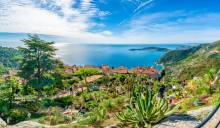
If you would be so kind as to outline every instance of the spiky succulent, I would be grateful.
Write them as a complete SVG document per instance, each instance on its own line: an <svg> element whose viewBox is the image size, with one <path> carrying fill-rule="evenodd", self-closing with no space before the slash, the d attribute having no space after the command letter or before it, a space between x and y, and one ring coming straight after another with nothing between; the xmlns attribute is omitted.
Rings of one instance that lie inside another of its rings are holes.
<svg viewBox="0 0 220 128"><path fill-rule="evenodd" d="M128 106L126 110L115 115L122 123L129 124L131 124L135 126L136 127L144 127L148 128L152 126L152 124L155 124L162 120L164 118L174 113L178 108L178 106L171 108L171 107L166 99L162 98L160 98L156 95L153 95L151 91L147 90L145 94L142 93L137 95L136 97L131 99L130 105Z"/></svg>

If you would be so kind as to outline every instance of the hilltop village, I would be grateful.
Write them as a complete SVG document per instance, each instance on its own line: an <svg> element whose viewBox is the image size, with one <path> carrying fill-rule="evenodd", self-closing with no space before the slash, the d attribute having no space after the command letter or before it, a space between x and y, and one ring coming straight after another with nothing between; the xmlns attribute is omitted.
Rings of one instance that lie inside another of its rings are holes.
<svg viewBox="0 0 220 128"><path fill-rule="evenodd" d="M140 66L130 69L126 67L122 66L118 67L110 67L109 65L105 64L101 65L103 66L94 66L90 65L80 66L75 65L71 66L66 66L65 71L67 73L71 74L79 70L79 69L88 68L93 68L103 72L104 75L110 75L115 73L126 74L131 74L142 75L146 75L152 78L158 79L157 78L159 77L160 71L154 68L155 67Z"/></svg>

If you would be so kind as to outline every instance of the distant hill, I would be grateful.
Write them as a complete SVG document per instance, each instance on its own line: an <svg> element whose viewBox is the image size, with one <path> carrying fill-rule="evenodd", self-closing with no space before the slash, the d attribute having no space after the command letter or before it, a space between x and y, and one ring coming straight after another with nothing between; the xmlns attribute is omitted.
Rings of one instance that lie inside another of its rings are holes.
<svg viewBox="0 0 220 128"><path fill-rule="evenodd" d="M211 68L218 70L220 69L220 41L216 41L216 42L206 44L202 44L198 46L192 47L187 49L175 50L169 52L162 56L158 62L159 63L164 65L168 72L167 73L172 77L177 77L181 80L184 80L191 79L194 77L203 75L208 72Z"/></svg>
<svg viewBox="0 0 220 128"><path fill-rule="evenodd" d="M6 67L11 68L17 68L18 66L18 59L23 56L22 55L17 49L12 48L2 47L0 45L0 64Z"/></svg>
<svg viewBox="0 0 220 128"><path fill-rule="evenodd" d="M159 59L158 63L161 64L172 64L177 62L187 57L195 52L199 49L201 48L201 44L200 46L196 46L188 48L173 50L167 53Z"/></svg>
<svg viewBox="0 0 220 128"><path fill-rule="evenodd" d="M131 49L128 50L133 51L153 51L166 52L170 51L171 49L166 48L154 47L145 47L145 48Z"/></svg>

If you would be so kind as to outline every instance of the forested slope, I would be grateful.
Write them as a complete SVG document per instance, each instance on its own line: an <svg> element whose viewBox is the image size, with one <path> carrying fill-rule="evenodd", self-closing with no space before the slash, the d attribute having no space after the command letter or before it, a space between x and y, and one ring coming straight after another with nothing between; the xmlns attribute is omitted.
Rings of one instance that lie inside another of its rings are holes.
<svg viewBox="0 0 220 128"><path fill-rule="evenodd" d="M11 48L1 47L0 45L0 65L3 65L5 67L14 68L18 67L18 59L22 56L21 54L17 49Z"/></svg>
<svg viewBox="0 0 220 128"><path fill-rule="evenodd" d="M158 62L164 64L167 70L168 75L170 76L179 78L180 80L184 80L191 79L194 77L198 77L203 75L209 71L211 69L215 70L217 72L220 68L220 41L217 41L212 43L206 44L202 44L198 46L183 50L176 50L169 52L162 57Z"/></svg>

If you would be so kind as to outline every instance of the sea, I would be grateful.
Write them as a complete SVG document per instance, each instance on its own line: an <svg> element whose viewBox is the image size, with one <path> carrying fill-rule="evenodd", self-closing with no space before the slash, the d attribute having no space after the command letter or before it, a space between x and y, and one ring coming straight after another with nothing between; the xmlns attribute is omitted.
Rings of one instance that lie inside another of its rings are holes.
<svg viewBox="0 0 220 128"><path fill-rule="evenodd" d="M161 56L162 56L167 52L152 50L140 50L132 51L129 49L140 49L148 47L150 47L167 48L172 50L182 48L187 46L198 45L196 44L143 44L104 44L106 43L100 44L84 44L64 43L56 43L55 46L58 50L57 51L57 57L61 60L66 64L71 65L81 65L79 66L89 65L100 66L104 64L107 64L111 67L115 67L124 66L128 68L131 68L139 66L150 66L159 69L162 67L157 64L157 62ZM23 43L5 43L0 41L0 46L11 47L24 46Z"/></svg>
<svg viewBox="0 0 220 128"><path fill-rule="evenodd" d="M83 44L78 45L74 44L66 44L62 45L58 45L57 48L59 49L57 52L57 56L65 63L71 65L89 65L100 66L104 64L108 64L111 67L115 67L124 66L130 68L136 67L139 66L151 66L156 68L160 68L162 67L157 64L157 62L161 56L162 56L167 52L152 50L140 50L132 51L129 49L139 49L149 47L167 48L172 49L172 50L191 45L191 44L156 44L134 45L119 45L95 44Z"/></svg>

